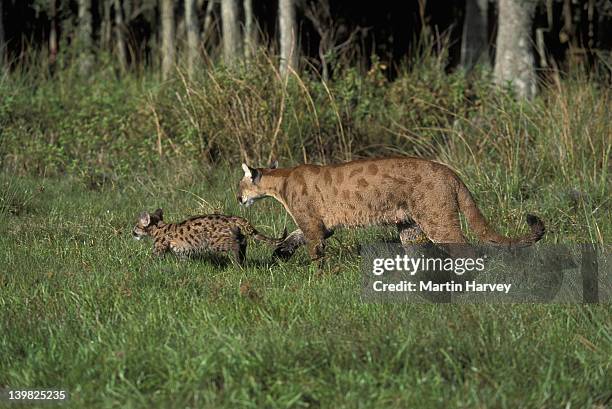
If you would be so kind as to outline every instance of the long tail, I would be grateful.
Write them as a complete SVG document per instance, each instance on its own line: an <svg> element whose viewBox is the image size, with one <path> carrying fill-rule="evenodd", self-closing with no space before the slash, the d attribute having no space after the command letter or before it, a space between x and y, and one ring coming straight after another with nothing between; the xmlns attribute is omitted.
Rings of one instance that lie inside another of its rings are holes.
<svg viewBox="0 0 612 409"><path fill-rule="evenodd" d="M245 235L254 237L257 240L265 242L271 245L276 246L283 242L287 237L287 230L285 226L283 233L283 236L279 238L272 238L260 233L253 227L249 221L243 218L239 217L235 217L235 221L240 227L240 228Z"/></svg>
<svg viewBox="0 0 612 409"><path fill-rule="evenodd" d="M498 233L488 223L480 211L471 194L463 182L458 179L457 194L457 198L460 210L464 214L470 227L481 241L496 244L507 245L528 246L540 240L545 235L545 226L542 220L535 215L527 214L527 222L531 231L527 235L516 238L509 238Z"/></svg>
<svg viewBox="0 0 612 409"><path fill-rule="evenodd" d="M270 245L277 246L283 242L287 237L288 233L287 234L287 229L285 226L282 237L278 238L271 238L260 233L256 230L254 229L253 237L258 240L263 241Z"/></svg>

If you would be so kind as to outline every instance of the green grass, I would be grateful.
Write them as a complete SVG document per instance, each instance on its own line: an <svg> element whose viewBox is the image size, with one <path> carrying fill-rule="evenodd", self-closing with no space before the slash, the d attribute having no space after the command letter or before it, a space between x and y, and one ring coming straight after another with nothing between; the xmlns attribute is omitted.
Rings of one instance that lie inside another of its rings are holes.
<svg viewBox="0 0 612 409"><path fill-rule="evenodd" d="M98 186L74 177L44 179L3 175L3 204L0 211L0 385L16 388L64 388L72 395L68 407L230 407L397 407L602 408L612 392L612 311L608 305L446 305L374 304L362 302L358 243L392 237L392 230L344 232L330 241L328 271L322 275L314 273L302 249L290 262L273 264L270 249L261 243L250 243L247 267L241 268L230 261L218 267L203 260L180 261L170 256L160 260L151 256L151 242L134 241L129 233L139 211L163 206L168 220L215 210L246 216L264 232L277 235L289 221L283 209L271 199L246 210L237 207L234 191L240 171L200 167L178 174L163 166L153 176L139 175ZM495 197L475 188L486 214L494 213ZM539 202L543 212L553 211L555 202ZM553 231L546 241L563 240L562 234Z"/></svg>
<svg viewBox="0 0 612 409"><path fill-rule="evenodd" d="M547 225L544 243L612 243L611 163L612 151L612 93L606 84L578 70L543 88L533 103L518 102L503 91L491 89L490 73L483 71L468 79L462 72L446 73L444 53L430 54L427 46L390 82L376 60L366 74L350 68L338 69L328 84L307 70L285 82L278 74L275 59L264 53L232 71L212 63L187 80L179 67L166 83L150 70L117 75L116 67L106 63L89 78L80 78L67 58L51 78L43 58L36 54L0 81L0 388L64 388L72 395L68 407L148 407L543 408L603 408L610 405L612 386L612 311L609 305L435 305L363 303L361 297L359 244L396 237L391 228L341 232L329 240L327 271L317 275L302 249L288 262L274 262L265 244L250 243L247 266L151 257L151 243L134 241L129 234L139 212L162 207L169 221L215 211L246 216L264 233L277 236L293 223L279 204L270 199L244 210L235 201L241 161L263 166L273 156L284 166L306 162L326 163L376 155L407 154L438 159L455 168L474 194L484 213L504 235L526 232L525 213L537 213Z"/></svg>

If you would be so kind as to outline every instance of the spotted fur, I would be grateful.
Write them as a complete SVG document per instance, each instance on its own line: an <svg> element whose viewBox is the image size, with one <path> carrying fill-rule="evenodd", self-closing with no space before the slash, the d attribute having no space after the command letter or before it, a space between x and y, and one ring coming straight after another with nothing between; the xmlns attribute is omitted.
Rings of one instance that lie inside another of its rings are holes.
<svg viewBox="0 0 612 409"><path fill-rule="evenodd" d="M152 237L154 242L154 254L161 255L169 251L180 257L188 257L194 255L211 252L232 252L237 260L241 265L246 257L247 242L246 238L251 237L272 245L277 245L283 241L287 235L285 230L283 237L278 239L268 237L260 233L245 219L240 217L214 214L192 217L179 223L166 223L163 219L163 213L161 208L150 214L146 211L140 214L138 221L132 232L136 240L148 236Z"/></svg>

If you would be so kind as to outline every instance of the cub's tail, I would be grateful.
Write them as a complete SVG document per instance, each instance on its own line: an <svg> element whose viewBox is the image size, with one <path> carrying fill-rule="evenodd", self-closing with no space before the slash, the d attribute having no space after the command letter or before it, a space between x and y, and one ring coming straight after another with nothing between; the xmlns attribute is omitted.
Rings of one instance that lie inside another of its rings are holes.
<svg viewBox="0 0 612 409"><path fill-rule="evenodd" d="M522 247L531 245L540 240L545 235L545 226L542 220L536 216L531 214L527 214L527 222L531 231L524 236L516 238L510 238L497 233L488 223L477 206L471 194L465 185L461 180L458 179L457 196L457 200L461 211L465 216L470 227L481 241L496 244Z"/></svg>
<svg viewBox="0 0 612 409"><path fill-rule="evenodd" d="M287 237L288 233L287 234L287 229L285 226L282 237L278 238L271 238L260 233L255 229L253 227L253 237L258 240L265 242L270 245L277 246L281 244Z"/></svg>
<svg viewBox="0 0 612 409"><path fill-rule="evenodd" d="M240 229L244 235L253 237L257 240L262 241L274 246L277 246L283 242L287 237L287 230L285 226L282 238L272 238L258 232L252 225L248 220L241 217L234 217L234 221L240 228Z"/></svg>

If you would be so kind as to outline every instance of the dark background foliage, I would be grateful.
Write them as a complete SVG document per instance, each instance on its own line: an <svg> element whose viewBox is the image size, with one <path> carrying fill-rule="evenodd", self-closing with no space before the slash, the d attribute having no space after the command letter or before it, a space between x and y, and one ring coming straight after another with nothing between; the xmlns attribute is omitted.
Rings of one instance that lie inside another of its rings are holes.
<svg viewBox="0 0 612 409"><path fill-rule="evenodd" d="M369 67L371 56L375 54L390 67L388 75L397 75L397 66L416 48L423 28L428 27L435 32L448 34L449 42L448 69L455 68L459 62L465 5L465 1L432 0L408 1L381 0L374 2L362 0L335 0L330 2L331 15L335 25L339 27L339 37L345 40L354 29L361 28L351 52L352 62L365 69ZM598 52L609 52L612 48L612 2L608 0L547 0L539 2L534 19L533 30L543 28L548 57L563 67L572 53L591 65L596 61ZM49 0L5 0L4 15L7 45L11 59L16 62L22 53L31 47L43 47L48 39L51 21L48 8ZM155 0L134 0L125 17L131 56L139 64L156 64L155 45L159 35L160 16ZM273 46L278 32L277 2L269 0L254 1L254 11L261 39ZM59 36L65 47L73 41L76 24L77 5L75 0L57 0L57 24ZM303 9L313 0L303 0L297 7L302 53L315 61L320 38L310 21L303 16ZM489 2L489 54L493 57L496 28L496 2ZM103 14L103 0L92 0L94 34L99 40ZM205 47L213 55L220 35L219 6L213 10L214 25L212 38ZM180 20L183 12L183 1L175 1L175 12ZM205 7L198 7L200 22L204 17Z"/></svg>

